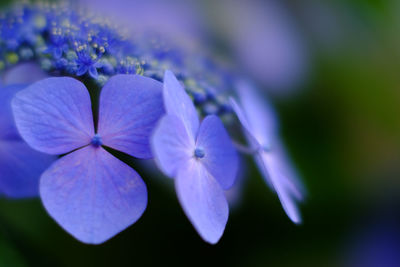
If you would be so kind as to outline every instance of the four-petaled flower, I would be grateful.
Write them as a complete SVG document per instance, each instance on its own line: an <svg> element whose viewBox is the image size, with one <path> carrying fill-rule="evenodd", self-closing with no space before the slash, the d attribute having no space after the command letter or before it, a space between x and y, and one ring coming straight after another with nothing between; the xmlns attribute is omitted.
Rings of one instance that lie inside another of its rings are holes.
<svg viewBox="0 0 400 267"><path fill-rule="evenodd" d="M76 75L78 76L82 76L88 73L92 78L97 80L98 78L98 73L97 69L102 67L102 65L100 61L99 60L99 56L90 49L84 49L76 52L77 56L76 62L77 68Z"/></svg>
<svg viewBox="0 0 400 267"><path fill-rule="evenodd" d="M227 222L229 209L223 190L230 188L234 183L237 171L238 159L236 151L220 119L214 115L208 116L200 124L197 112L192 102L172 72L166 71L164 78L163 96L166 114L160 121L153 134L151 143L155 159L161 169L167 176L175 178L175 185L178 197L185 213L202 238L209 243L216 243L221 238Z"/></svg>
<svg viewBox="0 0 400 267"><path fill-rule="evenodd" d="M100 97L97 131L95 131L89 93L83 83L71 78L50 78L37 82L17 94L13 100L12 104L17 127L24 140L32 147L42 152L58 155L68 153L57 161L43 173L40 182L40 196L47 211L65 230L82 242L95 244L102 243L135 222L143 213L147 204L147 189L140 176L131 168L113 156L102 147L106 146L139 158L152 158L149 142L151 132L164 111L162 99L162 84L152 79L134 75L116 75L109 80L103 88Z"/></svg>
<svg viewBox="0 0 400 267"><path fill-rule="evenodd" d="M11 108L11 100L14 95L26 87L21 85L10 85L3 87L0 86L0 195L4 195L8 197L14 198L33 197L38 195L38 190L39 178L42 172L54 161L54 157L37 151L29 147L21 138L16 129Z"/></svg>
<svg viewBox="0 0 400 267"><path fill-rule="evenodd" d="M296 173L292 167L281 144L278 137L278 132L277 121L273 110L263 98L257 95L253 87L249 84L241 81L238 85L237 90L241 106L232 97L230 100L232 107L237 115L239 120L243 126L245 135L251 147L255 152L254 157L258 167L266 182L277 194L288 217L296 224L301 223L301 217L296 202L304 200L305 191Z"/></svg>

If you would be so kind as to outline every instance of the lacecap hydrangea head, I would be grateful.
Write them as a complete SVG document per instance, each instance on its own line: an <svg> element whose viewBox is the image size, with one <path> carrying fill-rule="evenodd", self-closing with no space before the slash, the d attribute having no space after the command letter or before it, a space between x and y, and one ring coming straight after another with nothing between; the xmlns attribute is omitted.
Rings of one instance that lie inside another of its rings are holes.
<svg viewBox="0 0 400 267"><path fill-rule="evenodd" d="M85 243L98 244L104 242L135 222L140 218L147 206L147 187L137 172L109 151L119 151L140 159L154 159L162 172L174 180L178 198L185 213L201 237L207 242L215 244L222 237L228 218L228 204L224 193L235 184L239 163L238 150L250 152L269 186L277 193L288 216L297 224L301 219L296 204L305 197L301 184L286 157L272 124L276 117L260 98L254 98L251 92L254 88L244 86L230 69L200 51L194 54L165 37L144 31L136 35L128 34L106 20L69 3L14 5L0 14L0 74L24 63L34 64L50 77L22 87L5 100L14 114L0 114L15 123L20 142L54 161L53 154L59 157L54 163L37 165L43 168L36 171L37 190L48 213L60 226L77 239ZM243 126L247 144L241 145L232 139L233 133L226 131L236 124ZM6 157L0 155L0 168L7 165ZM0 185L8 183L9 177L0 177ZM28 152L23 160L33 160Z"/></svg>

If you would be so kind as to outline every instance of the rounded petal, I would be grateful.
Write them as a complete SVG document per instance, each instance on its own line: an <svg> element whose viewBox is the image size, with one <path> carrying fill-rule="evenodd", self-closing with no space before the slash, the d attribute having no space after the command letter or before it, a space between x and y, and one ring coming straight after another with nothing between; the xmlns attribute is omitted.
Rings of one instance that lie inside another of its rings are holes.
<svg viewBox="0 0 400 267"><path fill-rule="evenodd" d="M145 184L137 173L131 168L111 155L101 147L88 146L65 156L53 164L42 176L40 183L40 194L44 205L49 214L68 232L77 239L85 243L98 244L104 242L137 221L143 213L147 204L147 192Z"/></svg>
<svg viewBox="0 0 400 267"><path fill-rule="evenodd" d="M0 115L1 113L0 120L0 139L15 139L20 140L19 134L16 128L12 112L11 105L11 101L15 94L26 87L25 85L8 85L10 86L0 87Z"/></svg>
<svg viewBox="0 0 400 267"><path fill-rule="evenodd" d="M296 197L293 193L292 188L288 187L288 183L287 177L285 177L279 167L273 154L261 151L257 157L260 157L260 161L262 169L260 170L265 180L272 185L278 196L283 207L285 211L288 216L294 223L299 224L302 222L301 216L295 199Z"/></svg>
<svg viewBox="0 0 400 267"><path fill-rule="evenodd" d="M172 72L167 70L164 76L164 88L163 93L164 103L167 114L174 115L181 119L185 127L190 135L193 139L196 137L199 126L199 120L198 115L193 102L187 94L182 86L176 78Z"/></svg>
<svg viewBox="0 0 400 267"><path fill-rule="evenodd" d="M224 232L229 213L228 205L223 191L217 181L197 162L193 159L191 163L187 167L180 170L175 181L175 185L179 201L185 213L201 237L207 242L214 244L218 242Z"/></svg>
<svg viewBox="0 0 400 267"><path fill-rule="evenodd" d="M183 124L179 118L173 115L166 115L161 119L156 128L151 139L152 148L155 159L158 166L168 177L175 177L179 168L186 165L193 156L195 145L194 139L190 138Z"/></svg>
<svg viewBox="0 0 400 267"><path fill-rule="evenodd" d="M98 132L102 139L105 145L138 158L151 158L150 136L159 119L164 113L162 98L162 84L153 79L137 75L116 75L111 78L102 89L100 98L99 117Z"/></svg>
<svg viewBox="0 0 400 267"><path fill-rule="evenodd" d="M89 94L86 88L82 83L75 79L66 77L59 78L48 78L35 83L18 93L14 98L12 102L12 106L17 127L23 139L32 147L42 152L53 154L63 154L90 143L91 139L94 135L94 129L90 98Z"/></svg>
<svg viewBox="0 0 400 267"><path fill-rule="evenodd" d="M201 123L196 143L196 147L201 147L205 153L205 157L198 160L204 165L207 170L219 183L224 190L229 189L234 184L237 174L239 162L237 152L232 143L230 138L221 121L217 116L212 115L206 117Z"/></svg>
<svg viewBox="0 0 400 267"><path fill-rule="evenodd" d="M55 157L42 153L36 151L31 148L21 140L4 141L0 140L0 193L11 198L18 198L39 196L39 180L40 176L55 159Z"/></svg>

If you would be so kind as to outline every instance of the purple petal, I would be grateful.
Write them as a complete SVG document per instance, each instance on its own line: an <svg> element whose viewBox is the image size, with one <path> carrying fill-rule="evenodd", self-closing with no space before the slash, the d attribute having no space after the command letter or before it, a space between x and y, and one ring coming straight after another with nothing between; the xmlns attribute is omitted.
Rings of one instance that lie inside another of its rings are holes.
<svg viewBox="0 0 400 267"><path fill-rule="evenodd" d="M83 243L98 244L104 242L137 221L143 213L147 204L147 192L145 184L137 173L131 168L111 155L101 147L88 146L65 156L52 165L42 176L40 183L40 194L44 205L49 214L68 232Z"/></svg>
<svg viewBox="0 0 400 267"><path fill-rule="evenodd" d="M195 145L194 139L190 138L183 124L179 118L173 115L165 115L160 121L154 132L151 140L153 153L158 166L168 177L175 177L179 168L186 165L193 156Z"/></svg>
<svg viewBox="0 0 400 267"><path fill-rule="evenodd" d="M11 107L11 101L15 94L27 86L21 85L11 85L1 88L0 86L0 139L6 139L8 140L13 139L20 140L20 138L17 129L16 129L14 120Z"/></svg>
<svg viewBox="0 0 400 267"><path fill-rule="evenodd" d="M4 84L8 85L15 84L29 84L40 80L49 77L40 67L38 64L28 62L26 63L22 63L15 66L6 71L3 76Z"/></svg>
<svg viewBox="0 0 400 267"><path fill-rule="evenodd" d="M291 192L291 188L288 188L287 179L283 174L279 168L280 167L276 160L273 154L263 151L261 151L258 156L263 164L261 171L265 180L269 180L268 182L272 185L276 192L285 211L288 216L294 223L298 224L302 222L301 216L298 209L296 201L293 197L293 192Z"/></svg>
<svg viewBox="0 0 400 267"><path fill-rule="evenodd" d="M230 98L230 103L233 110L237 116L239 120L240 123L244 129L244 133L249 144L253 149L260 149L261 145L258 140L257 141L253 135L252 130L252 129L243 110L236 100L232 98Z"/></svg>
<svg viewBox="0 0 400 267"><path fill-rule="evenodd" d="M228 189L234 184L238 169L238 156L236 150L233 145L230 138L221 121L218 117L212 115L206 117L201 124L198 135L196 145L197 148L201 148L205 151L205 156L198 160L203 163L208 172L218 181L223 189Z"/></svg>
<svg viewBox="0 0 400 267"><path fill-rule="evenodd" d="M277 139L274 143L274 151L273 149L274 157L274 161L277 167L285 178L284 181L287 187L295 198L299 201L303 201L307 195L307 191L302 182L297 172L293 166L290 160L282 143Z"/></svg>
<svg viewBox="0 0 400 267"><path fill-rule="evenodd" d="M187 167L182 169L178 172L178 176L175 183L178 198L185 213L201 237L207 242L214 244L218 242L224 231L228 218L229 211L227 202L224 193L219 184L207 171L205 168L194 159L193 159Z"/></svg>
<svg viewBox="0 0 400 267"><path fill-rule="evenodd" d="M247 120L247 126L252 134L255 138L263 147L267 147L271 145L272 139L278 132L278 127L277 116L270 103L264 98L256 92L255 88L248 83L243 81L238 83L237 87L237 91L244 115ZM244 118L238 118L242 120Z"/></svg>
<svg viewBox="0 0 400 267"><path fill-rule="evenodd" d="M97 68L94 66L92 66L88 68L90 77L92 77L92 78L97 80L99 75L98 74Z"/></svg>
<svg viewBox="0 0 400 267"><path fill-rule="evenodd" d="M242 102L244 103L243 109L231 98L232 107L237 115L241 123L245 130L246 137L251 145L261 146L255 157L256 163L266 182L277 194L285 211L291 220L296 223L301 223L301 218L296 201L300 201L304 199L305 191L297 175L291 166L281 145L277 137L277 124L271 114L274 112L268 111L268 107L262 107L262 103L256 96L250 87L241 87L240 92ZM269 124L272 129L267 129ZM261 148L269 148L266 150ZM259 113L256 112L258 109Z"/></svg>
<svg viewBox="0 0 400 267"><path fill-rule="evenodd" d="M76 70L76 74L77 76L81 76L85 74L86 74L87 70L88 72L89 67L86 65L80 65L78 68L77 72Z"/></svg>
<svg viewBox="0 0 400 267"><path fill-rule="evenodd" d="M55 158L52 156L35 151L21 140L16 140L8 141L0 140L0 192L8 197L14 198L31 197L39 195L39 180L40 176Z"/></svg>
<svg viewBox="0 0 400 267"><path fill-rule="evenodd" d="M85 86L80 82L71 78L63 77L61 78L49 78L35 83L17 94L12 103L15 118L17 127L23 139L32 147L42 152L53 154L62 154L83 146L89 144L94 134L93 120L91 108L90 96Z"/></svg>
<svg viewBox="0 0 400 267"><path fill-rule="evenodd" d="M175 115L182 120L185 127L190 135L193 139L195 138L199 127L199 121L197 112L194 105L192 101L185 91L184 89L171 71L166 71L164 77L164 89L163 91L164 103L167 114Z"/></svg>
<svg viewBox="0 0 400 267"><path fill-rule="evenodd" d="M102 139L105 145L139 158L151 158L152 156L149 142L151 134L158 121L164 112L162 100L162 84L155 80L141 76L135 75L116 75L111 78L102 89L100 100L99 117L98 132Z"/></svg>

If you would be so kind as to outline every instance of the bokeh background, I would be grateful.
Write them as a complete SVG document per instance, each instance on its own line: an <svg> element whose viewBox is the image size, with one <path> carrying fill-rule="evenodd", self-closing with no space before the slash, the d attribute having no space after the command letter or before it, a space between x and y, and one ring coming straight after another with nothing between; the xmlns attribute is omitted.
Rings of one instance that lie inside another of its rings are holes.
<svg viewBox="0 0 400 267"><path fill-rule="evenodd" d="M91 9L117 16L127 25L137 23L142 30L150 28L166 33L187 46L203 45L216 56L227 58L241 75L251 78L272 102L279 116L282 137L309 193L307 201L301 207L305 223L297 227L287 218L277 198L268 188L250 161L246 170L243 191L232 209L225 234L216 246L205 244L193 229L181 210L170 184L154 177L144 168L140 171L148 187L149 205L144 215L136 224L101 246L92 246L81 244L66 233L47 215L38 199L14 201L0 198L0 266L215 266L400 266L400 17L400 2L396 0L333 0L273 1L241 0L171 1L83 0ZM4 7L12 1L0 1L0 8ZM142 166L142 162L131 162Z"/></svg>

